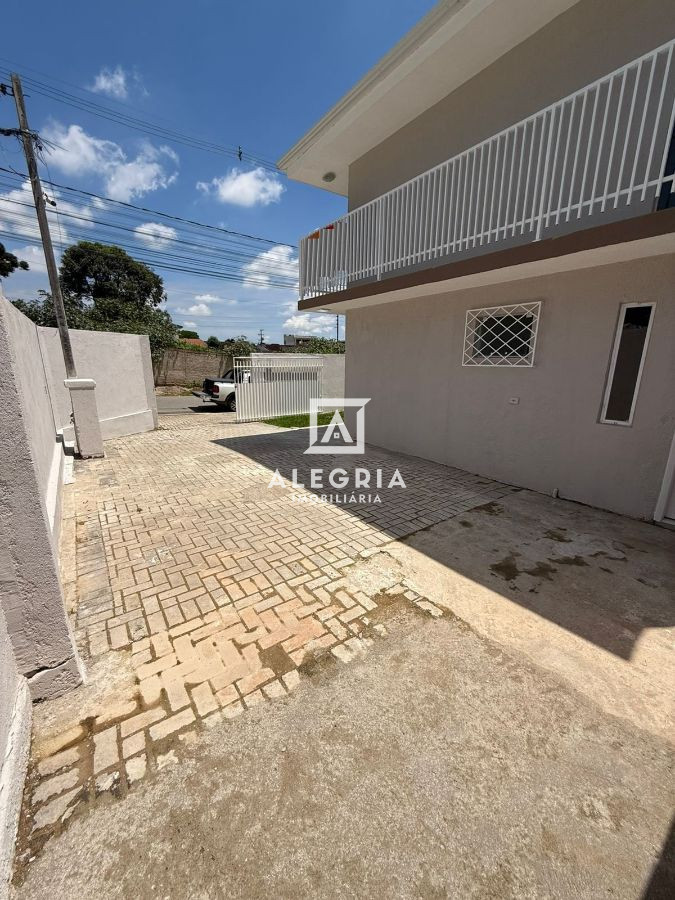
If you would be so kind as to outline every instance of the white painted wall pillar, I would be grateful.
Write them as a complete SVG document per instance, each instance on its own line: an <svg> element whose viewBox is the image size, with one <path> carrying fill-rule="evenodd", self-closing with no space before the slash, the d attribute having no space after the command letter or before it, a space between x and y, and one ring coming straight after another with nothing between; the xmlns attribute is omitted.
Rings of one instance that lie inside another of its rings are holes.
<svg viewBox="0 0 675 900"><path fill-rule="evenodd" d="M103 442L96 401L95 391L96 383L92 378L66 378L63 382L70 392L73 414L73 422L78 452L82 458L95 458L104 456Z"/></svg>

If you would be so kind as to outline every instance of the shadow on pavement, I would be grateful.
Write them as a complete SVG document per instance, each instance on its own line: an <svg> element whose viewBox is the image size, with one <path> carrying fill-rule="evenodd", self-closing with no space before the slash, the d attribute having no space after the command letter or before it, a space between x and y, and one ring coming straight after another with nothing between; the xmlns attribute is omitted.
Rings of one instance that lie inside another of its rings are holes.
<svg viewBox="0 0 675 900"><path fill-rule="evenodd" d="M308 429L217 439L214 443L255 461L271 473L278 471L288 486L294 477L312 495L343 493L330 486L311 487L310 469L344 469L348 476L350 493L356 468L382 469L385 486L396 468L400 468L407 488L379 489L380 503L341 504L340 509L387 534L394 541L417 533L415 549L446 567L627 661L645 629L673 627L675 619L672 597L675 592L675 535L655 526L577 504L528 492L512 497L518 489L444 465L367 445L364 456L307 456ZM465 520L461 514L471 510L481 514L479 525ZM423 532L444 521L443 535Z"/></svg>

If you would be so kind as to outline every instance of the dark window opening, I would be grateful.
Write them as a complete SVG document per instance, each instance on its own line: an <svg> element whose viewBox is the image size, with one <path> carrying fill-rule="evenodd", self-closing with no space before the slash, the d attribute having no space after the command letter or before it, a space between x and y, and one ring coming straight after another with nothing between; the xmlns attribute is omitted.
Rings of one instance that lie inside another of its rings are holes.
<svg viewBox="0 0 675 900"><path fill-rule="evenodd" d="M625 309L618 337L618 345L614 367L610 375L611 380L604 419L613 422L630 422L635 397L646 344L646 340L653 310L652 306L632 306Z"/></svg>
<svg viewBox="0 0 675 900"><path fill-rule="evenodd" d="M487 316L481 320L476 330L476 335L474 343L474 356L513 356L526 357L531 351L533 324L533 316L526 314L520 315L503 315Z"/></svg>

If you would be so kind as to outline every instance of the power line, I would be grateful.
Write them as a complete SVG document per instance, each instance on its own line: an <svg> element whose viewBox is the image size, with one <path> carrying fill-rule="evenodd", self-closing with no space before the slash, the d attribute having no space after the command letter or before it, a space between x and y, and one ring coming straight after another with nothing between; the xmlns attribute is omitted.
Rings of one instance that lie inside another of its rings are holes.
<svg viewBox="0 0 675 900"><path fill-rule="evenodd" d="M70 205L70 209L59 208L59 214L73 239L98 240L101 236L97 229L102 228L111 235L102 242L116 245L133 252L136 256L154 264L170 261L210 267L211 271L225 271L250 285L284 287L294 287L296 282L295 271L287 264L275 264L274 259L263 260L255 247L251 247L235 242L233 247L227 243L215 244L186 239L195 236L191 233L174 232L170 237L158 237L143 228L153 223L128 224L96 218L88 207ZM0 211L4 210L5 227L15 225L14 238L27 238L35 235L30 203L21 199L11 199L6 196L0 199ZM255 263L255 268L246 270L245 265ZM67 246L62 234L61 246Z"/></svg>
<svg viewBox="0 0 675 900"><path fill-rule="evenodd" d="M42 182L59 192L62 205L51 198L50 212L56 208L59 238L53 242L61 251L67 248L60 222L64 219L71 240L96 240L129 251L140 261L159 269L245 284L254 287L295 289L297 280L295 273L289 270L289 261L278 264L260 248L285 248L295 250L293 246L269 239L199 222L93 193L46 179ZM31 234L35 221L33 215L24 213L22 207L34 208L31 203L5 196L0 198L0 209L6 209L5 222L0 221L0 230L12 238L39 244L35 232ZM27 180L27 175L12 168L0 167L0 185L15 191ZM149 217L171 222L170 234L153 234L151 227L162 223L143 221ZM205 243L200 234L204 229L214 236L216 243ZM95 232L101 228L110 233L108 237ZM254 263L256 269L246 272L247 265ZM6 231L14 224L18 231Z"/></svg>
<svg viewBox="0 0 675 900"><path fill-rule="evenodd" d="M240 265L216 265L212 259L203 259L177 254L171 254L160 251L141 248L134 244L116 240L112 242L98 239L98 242L118 247L132 254L138 260L158 269L208 277L213 279L246 284L252 287L295 289L296 284L292 278L285 279L267 275L261 276L242 274ZM30 244L40 245L39 238L6 230L0 226L0 234ZM74 240L92 240L92 235L82 230L76 230L72 232ZM67 249L68 243L64 244L59 240L54 240L54 245L61 250ZM34 219L28 216L22 216L21 218L32 223Z"/></svg>
<svg viewBox="0 0 675 900"><path fill-rule="evenodd" d="M58 203L54 215L74 220L134 234L139 242L144 245L141 249L161 249L162 244L178 244L195 249L206 255L213 255L219 258L226 256L232 259L246 262L260 259L255 251L249 253L230 249L225 246L206 245L185 240L177 236L155 238L151 233L142 231L143 224L134 228L93 218L87 215L79 215L75 213L64 211L58 212ZM266 264L258 261L256 271L261 274L279 274L279 268L270 263ZM0 203L16 206L32 208L30 203L0 197ZM33 217L23 215L19 213L13 213L11 217L31 221ZM152 243L147 244L147 239L155 240L158 245L153 248Z"/></svg>
<svg viewBox="0 0 675 900"><path fill-rule="evenodd" d="M256 287L296 288L296 276L291 263L276 265L273 259L263 260L256 249L236 242L233 247L226 243L219 245L188 240L178 232L168 237L157 237L142 229L149 223L141 223L135 227L94 217L88 207L71 206L72 211L60 207L59 215L68 228L69 240L96 240L128 250L138 259L154 266L176 270L177 266L197 274L211 274L215 277L221 276ZM20 199L0 198L0 209L5 211L5 228L15 226L15 232L8 232L14 239L27 240L35 236L33 216L29 212L30 204ZM68 245L62 236L61 241L55 241L60 248ZM254 262L256 267L248 270L244 267ZM99 228L104 228L109 235L101 235ZM194 236L188 231L187 237Z"/></svg>
<svg viewBox="0 0 675 900"><path fill-rule="evenodd" d="M154 216L158 216L165 219L203 228L226 234L276 246L285 246L298 249L293 245L271 239L239 232L208 224L157 211L124 201L117 200L76 188L49 181L45 179L44 183L61 190L81 195L118 206L140 211ZM0 171L26 180L28 176L24 173L0 166Z"/></svg>
<svg viewBox="0 0 675 900"><path fill-rule="evenodd" d="M243 151L241 146L227 147L208 140L189 135L148 120L134 116L96 101L81 97L25 74L21 74L23 81L32 92L87 113L157 138L207 152L223 155L275 172L279 171L275 163L263 157ZM0 66L0 75L7 78L11 75L8 69Z"/></svg>

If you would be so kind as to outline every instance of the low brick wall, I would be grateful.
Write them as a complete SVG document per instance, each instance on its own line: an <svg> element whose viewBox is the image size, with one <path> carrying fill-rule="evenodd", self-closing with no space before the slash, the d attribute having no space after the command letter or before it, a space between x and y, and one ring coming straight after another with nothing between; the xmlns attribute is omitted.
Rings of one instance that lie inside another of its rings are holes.
<svg viewBox="0 0 675 900"><path fill-rule="evenodd" d="M183 349L170 349L165 351L160 363L154 365L154 378L156 386L175 385L192 386L196 384L200 385L205 378L219 378L233 365L231 355L221 351L194 351Z"/></svg>

